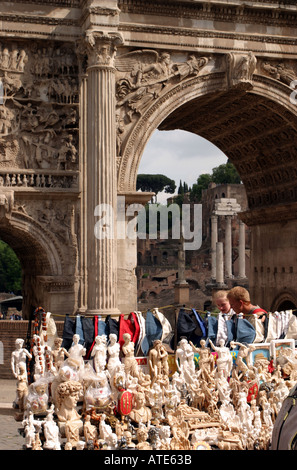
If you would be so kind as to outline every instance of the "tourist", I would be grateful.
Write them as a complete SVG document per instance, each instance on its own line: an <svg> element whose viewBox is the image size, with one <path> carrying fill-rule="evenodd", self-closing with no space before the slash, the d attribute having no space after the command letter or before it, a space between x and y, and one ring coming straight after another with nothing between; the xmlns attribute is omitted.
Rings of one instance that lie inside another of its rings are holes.
<svg viewBox="0 0 297 470"><path fill-rule="evenodd" d="M231 307L229 300L227 296L227 291L221 290L214 292L212 298L215 305L220 311L221 313L226 315L229 319L233 317L235 314L235 312Z"/></svg>
<svg viewBox="0 0 297 470"><path fill-rule="evenodd" d="M240 286L236 286L227 293L227 297L230 303L231 308L235 311L236 314L242 313L245 317L245 315L255 314L264 323L267 317L267 312L263 309L257 305L253 305L251 302L250 297L248 290Z"/></svg>

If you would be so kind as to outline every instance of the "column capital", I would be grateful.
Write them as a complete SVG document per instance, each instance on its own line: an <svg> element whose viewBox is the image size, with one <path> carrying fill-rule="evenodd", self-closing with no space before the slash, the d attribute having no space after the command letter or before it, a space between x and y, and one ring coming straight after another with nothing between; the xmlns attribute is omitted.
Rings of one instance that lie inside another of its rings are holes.
<svg viewBox="0 0 297 470"><path fill-rule="evenodd" d="M85 32L85 37L86 53L88 57L88 68L92 67L109 68L114 68L114 61L118 45L123 44L123 39L121 34L117 32L96 31L90 30Z"/></svg>

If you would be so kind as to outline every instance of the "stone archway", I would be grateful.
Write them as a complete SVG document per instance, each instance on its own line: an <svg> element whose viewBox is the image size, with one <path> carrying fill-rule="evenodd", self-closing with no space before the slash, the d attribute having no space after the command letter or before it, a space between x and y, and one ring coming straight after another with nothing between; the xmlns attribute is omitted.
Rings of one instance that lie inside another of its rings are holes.
<svg viewBox="0 0 297 470"><path fill-rule="evenodd" d="M197 61L204 61L203 66L186 78L176 75L165 80L161 89L152 97L148 90L143 90L143 97L137 96L136 104L122 100L118 101L120 111L130 115L122 135L121 155L118 159L118 191L125 195L134 192L138 167L144 147L155 129L164 130L180 129L195 133L205 138L222 150L237 169L246 188L249 210L241 215L242 220L251 227L251 247L250 287L253 300L270 310L275 295L286 287L295 291L294 270L297 263L297 243L294 236L297 226L297 193L295 184L297 171L296 158L297 148L295 144L297 140L297 107L289 100L292 90L284 79L275 80L271 78L266 62L262 59L258 60L251 54L229 54L209 59L197 56ZM251 57L251 65L239 74L233 62L239 61L240 57L246 64ZM274 271L274 262L277 262L278 274L269 277L262 274ZM178 69L179 63L173 66Z"/></svg>
<svg viewBox="0 0 297 470"><path fill-rule="evenodd" d="M273 311L294 310L296 315L297 299L296 295L294 292L288 291L284 291L277 295L273 301L271 310Z"/></svg>
<svg viewBox="0 0 297 470"><path fill-rule="evenodd" d="M37 222L25 213L18 211L12 211L10 215L0 220L0 238L12 248L20 261L22 269L22 289L23 301L22 310L24 319L28 319L37 306L42 306L45 310L53 312L53 314L65 314L65 310L66 304L70 297L74 297L74 285L73 278L67 277L67 267L61 247L51 232L43 227ZM65 303L63 299L66 290L68 293L68 298Z"/></svg>

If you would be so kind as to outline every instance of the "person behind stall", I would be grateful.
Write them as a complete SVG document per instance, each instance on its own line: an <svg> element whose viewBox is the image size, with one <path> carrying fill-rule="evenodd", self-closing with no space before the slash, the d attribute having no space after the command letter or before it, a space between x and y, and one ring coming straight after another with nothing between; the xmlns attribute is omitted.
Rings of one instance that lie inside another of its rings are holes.
<svg viewBox="0 0 297 470"><path fill-rule="evenodd" d="M220 311L223 314L227 315L228 319L229 319L233 318L236 314L234 310L231 307L229 300L227 296L227 291L221 290L214 292L212 298L213 302Z"/></svg>
<svg viewBox="0 0 297 470"><path fill-rule="evenodd" d="M253 305L251 302L250 297L248 290L240 286L236 286L230 290L227 294L227 299L229 300L231 308L235 311L236 314L242 313L244 316L254 314L256 314L261 321L265 323L267 316L267 311L257 305Z"/></svg>

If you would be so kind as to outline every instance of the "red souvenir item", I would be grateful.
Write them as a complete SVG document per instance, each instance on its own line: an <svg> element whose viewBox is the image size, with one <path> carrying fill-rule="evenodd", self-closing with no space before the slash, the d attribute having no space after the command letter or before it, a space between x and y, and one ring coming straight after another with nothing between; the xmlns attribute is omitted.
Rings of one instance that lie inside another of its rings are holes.
<svg viewBox="0 0 297 470"><path fill-rule="evenodd" d="M256 398L258 394L258 386L259 385L255 384L249 388L247 397L247 401L248 403L251 402L252 398Z"/></svg>
<svg viewBox="0 0 297 470"><path fill-rule="evenodd" d="M132 403L133 397L132 393L129 392L125 390L126 391L121 392L118 402L118 410L120 414L125 415L129 415L132 410Z"/></svg>

